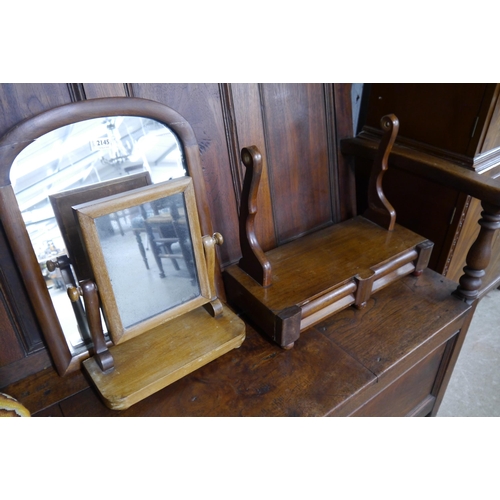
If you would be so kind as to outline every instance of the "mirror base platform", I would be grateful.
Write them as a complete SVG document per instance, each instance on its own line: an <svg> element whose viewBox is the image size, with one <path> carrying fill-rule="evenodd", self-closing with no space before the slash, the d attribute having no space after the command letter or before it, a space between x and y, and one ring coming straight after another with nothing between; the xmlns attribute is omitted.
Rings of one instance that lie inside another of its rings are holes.
<svg viewBox="0 0 500 500"><path fill-rule="evenodd" d="M239 348L245 338L245 323L227 307L223 304L223 314L215 319L202 307L197 308L122 344L112 346L110 350L115 362L115 369L109 373L104 373L99 367L95 359L90 358L83 362L83 366L107 407L114 410L123 410L151 395L235 348Z"/></svg>

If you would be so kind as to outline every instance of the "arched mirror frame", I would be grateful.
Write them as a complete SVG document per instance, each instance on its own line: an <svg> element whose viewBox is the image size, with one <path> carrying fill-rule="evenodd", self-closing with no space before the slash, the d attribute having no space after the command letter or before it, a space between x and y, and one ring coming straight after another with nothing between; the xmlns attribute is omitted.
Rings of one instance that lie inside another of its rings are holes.
<svg viewBox="0 0 500 500"><path fill-rule="evenodd" d="M0 140L0 217L6 234L25 286L58 373L62 376L79 368L81 361L89 356L88 352L73 356L70 351L39 266L10 181L10 170L15 159L20 152L38 138L51 131L70 124L96 118L116 116L136 116L155 120L170 128L180 141L188 174L192 177L202 232L206 235L212 235L213 231L203 176L198 143L190 124L178 113L169 107L157 102L139 98L115 97L81 101L53 108L18 124L5 134ZM220 277L216 276L216 282L220 282Z"/></svg>

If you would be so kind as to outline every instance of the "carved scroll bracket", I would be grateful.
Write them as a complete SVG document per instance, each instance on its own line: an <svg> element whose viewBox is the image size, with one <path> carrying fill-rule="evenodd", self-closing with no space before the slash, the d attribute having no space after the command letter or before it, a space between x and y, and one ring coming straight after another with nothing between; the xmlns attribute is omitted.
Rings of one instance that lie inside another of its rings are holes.
<svg viewBox="0 0 500 500"><path fill-rule="evenodd" d="M373 164L369 183L368 194L368 208L364 214L366 218L386 229L392 232L396 221L396 213L393 207L384 195L382 184L383 177L388 168L388 159L398 133L399 127L399 122L397 118L394 114L384 116L381 120L381 127L384 132L376 157Z"/></svg>
<svg viewBox="0 0 500 500"><path fill-rule="evenodd" d="M255 218L257 211L257 197L262 171L262 157L256 145L242 149L241 156L242 161L246 168L241 199L240 213L239 218L239 232L242 257L239 262L239 267L242 269L260 284L265 287L271 285L272 280L271 269L271 265L260 246L257 239L255 231Z"/></svg>
<svg viewBox="0 0 500 500"><path fill-rule="evenodd" d="M473 301L477 298L485 272L491 258L491 248L494 234L496 230L500 228L500 207L488 203L482 202L483 211L481 214L481 218L478 223L481 227L479 234L477 238L469 250L466 261L466 265L463 269L464 273L459 281L459 285L454 294L456 296L469 303Z"/></svg>

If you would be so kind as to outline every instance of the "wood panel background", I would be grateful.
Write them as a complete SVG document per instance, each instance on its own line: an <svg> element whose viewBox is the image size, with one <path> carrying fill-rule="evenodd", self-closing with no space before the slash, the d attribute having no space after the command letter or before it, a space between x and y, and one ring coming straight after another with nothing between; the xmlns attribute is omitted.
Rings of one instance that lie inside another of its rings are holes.
<svg viewBox="0 0 500 500"><path fill-rule="evenodd" d="M256 227L262 247L267 250L304 234L355 215L355 206L353 174L340 155L338 144L341 139L352 136L351 84L295 84L139 83L52 83L48 84L0 84L0 136L21 121L53 107L79 100L118 96L138 97L153 100L170 106L186 118L193 128L199 144L203 171L214 229L224 234L225 244L218 249L220 265L224 268L240 259L238 235L238 216L241 186L244 173L239 157L241 147L256 145L264 156L264 174L262 178ZM20 279L9 247L0 225L0 388L49 366L51 362L29 300L29 292Z"/></svg>

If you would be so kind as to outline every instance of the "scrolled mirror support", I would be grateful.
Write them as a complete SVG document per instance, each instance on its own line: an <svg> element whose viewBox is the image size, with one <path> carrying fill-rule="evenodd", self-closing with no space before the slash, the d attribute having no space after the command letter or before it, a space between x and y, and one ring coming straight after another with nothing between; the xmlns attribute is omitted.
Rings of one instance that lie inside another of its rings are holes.
<svg viewBox="0 0 500 500"><path fill-rule="evenodd" d="M103 331L100 314L100 307L98 293L96 284L90 280L82 280L79 287L68 287L68 296L72 302L76 302L82 295L84 302L86 311L91 335L94 347L94 357L98 365L104 373L108 373L114 370L114 360L106 344Z"/></svg>
<svg viewBox="0 0 500 500"><path fill-rule="evenodd" d="M202 238L207 264L207 268L209 280L209 286L211 297L211 301L205 306L213 317L218 317L222 314L223 310L221 301L217 297L214 279L215 267L216 266L215 249L216 245L222 245L224 240L221 234L216 232L211 236L205 236Z"/></svg>

